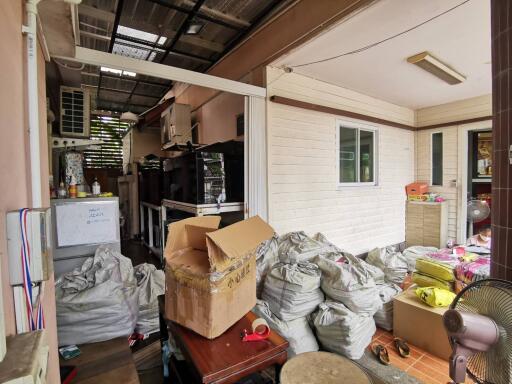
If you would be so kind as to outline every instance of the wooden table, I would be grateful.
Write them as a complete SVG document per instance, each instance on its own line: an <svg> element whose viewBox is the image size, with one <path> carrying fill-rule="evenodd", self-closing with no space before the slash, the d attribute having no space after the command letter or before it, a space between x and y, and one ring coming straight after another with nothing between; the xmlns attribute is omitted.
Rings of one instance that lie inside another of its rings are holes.
<svg viewBox="0 0 512 384"><path fill-rule="evenodd" d="M73 384L77 383L88 384L110 384L114 383L131 384L139 384L139 380L127 338L123 337L103 342L79 345L81 353L79 356L69 360L65 360L60 356L60 366L75 366L77 370L77 375L72 381Z"/></svg>
<svg viewBox="0 0 512 384"><path fill-rule="evenodd" d="M264 341L252 342L243 342L240 335L245 328L250 332L252 322L257 316L250 312L222 335L215 339L209 340L184 327L172 322L167 321L168 328L186 359L196 382L204 384L228 384L233 383L251 374L274 366L276 370L276 378L278 378L281 366L287 361L287 354L288 342L276 332L272 331L270 337Z"/></svg>

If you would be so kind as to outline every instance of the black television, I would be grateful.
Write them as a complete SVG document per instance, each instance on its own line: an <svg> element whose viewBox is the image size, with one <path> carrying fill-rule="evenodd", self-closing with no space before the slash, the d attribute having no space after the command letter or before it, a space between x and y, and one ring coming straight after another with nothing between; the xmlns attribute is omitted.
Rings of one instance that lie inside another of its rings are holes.
<svg viewBox="0 0 512 384"><path fill-rule="evenodd" d="M201 147L193 151L183 153L176 157L165 159L163 163L164 176L163 181L164 198L175 201L198 205L205 204L215 204L221 202L244 202L244 147L243 142L233 140Z"/></svg>

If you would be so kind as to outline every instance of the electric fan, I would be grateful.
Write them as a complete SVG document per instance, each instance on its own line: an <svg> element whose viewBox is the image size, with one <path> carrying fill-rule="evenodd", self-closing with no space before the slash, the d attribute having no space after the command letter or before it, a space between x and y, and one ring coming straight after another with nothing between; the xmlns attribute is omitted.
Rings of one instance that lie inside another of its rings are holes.
<svg viewBox="0 0 512 384"><path fill-rule="evenodd" d="M479 222L485 220L489 216L490 212L490 208L488 203L483 200L473 199L468 201L467 206L467 219L470 223L469 228L470 235L473 235L473 223Z"/></svg>
<svg viewBox="0 0 512 384"><path fill-rule="evenodd" d="M462 290L456 297L452 303L449 310L444 313L443 320L453 350L450 360L450 376L455 383L463 383L467 372L474 381L480 384L512 384L512 282L495 279L487 279L474 282Z"/></svg>

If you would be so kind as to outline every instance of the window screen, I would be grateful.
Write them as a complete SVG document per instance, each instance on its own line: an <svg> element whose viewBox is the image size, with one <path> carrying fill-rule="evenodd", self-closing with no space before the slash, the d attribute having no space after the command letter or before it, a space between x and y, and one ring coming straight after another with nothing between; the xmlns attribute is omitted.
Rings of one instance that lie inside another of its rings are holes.
<svg viewBox="0 0 512 384"><path fill-rule="evenodd" d="M101 140L105 143L94 148L84 151L85 165L86 168L116 168L121 169L123 164L123 159L122 138L129 126L127 123L120 122L118 118L107 116L93 116L91 120L90 139L95 140Z"/></svg>
<svg viewBox="0 0 512 384"><path fill-rule="evenodd" d="M432 136L432 185L437 185L439 186L443 184L443 133L433 133Z"/></svg>

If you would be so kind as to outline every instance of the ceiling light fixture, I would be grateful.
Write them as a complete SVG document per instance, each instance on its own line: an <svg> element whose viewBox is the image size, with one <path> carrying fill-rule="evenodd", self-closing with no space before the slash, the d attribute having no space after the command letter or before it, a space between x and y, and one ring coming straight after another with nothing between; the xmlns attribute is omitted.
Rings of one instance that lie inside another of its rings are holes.
<svg viewBox="0 0 512 384"><path fill-rule="evenodd" d="M135 72L127 71L105 67L102 66L100 69L103 72L107 72L122 76L136 77L137 74Z"/></svg>
<svg viewBox="0 0 512 384"><path fill-rule="evenodd" d="M407 58L407 61L412 64L414 64L435 76L451 85L459 84L466 80L466 77L461 74L449 66L433 56L427 52L423 52Z"/></svg>
<svg viewBox="0 0 512 384"><path fill-rule="evenodd" d="M204 23L199 22L195 20L191 20L193 21L190 21L184 33L186 35L195 35L199 34L205 25Z"/></svg>
<svg viewBox="0 0 512 384"><path fill-rule="evenodd" d="M129 111L122 113L119 119L122 123L123 122L131 124L135 124L137 123L139 119L137 115Z"/></svg>

